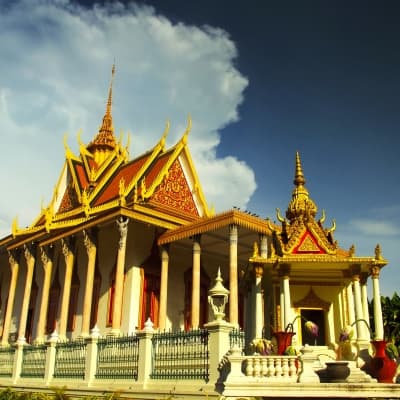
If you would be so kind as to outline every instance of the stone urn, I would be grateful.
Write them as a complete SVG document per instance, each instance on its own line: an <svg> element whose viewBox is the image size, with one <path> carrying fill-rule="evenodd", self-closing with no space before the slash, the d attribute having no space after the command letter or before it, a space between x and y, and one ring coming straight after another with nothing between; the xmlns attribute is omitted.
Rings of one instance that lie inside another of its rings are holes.
<svg viewBox="0 0 400 400"><path fill-rule="evenodd" d="M350 373L350 369L348 366L349 362L347 361L329 361L325 363L326 367L325 375L328 382L332 382L336 383L345 382L348 377Z"/></svg>

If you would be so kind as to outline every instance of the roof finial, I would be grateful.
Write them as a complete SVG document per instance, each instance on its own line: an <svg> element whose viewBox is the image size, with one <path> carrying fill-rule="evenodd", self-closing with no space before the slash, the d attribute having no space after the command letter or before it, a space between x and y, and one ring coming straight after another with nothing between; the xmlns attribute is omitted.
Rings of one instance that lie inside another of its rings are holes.
<svg viewBox="0 0 400 400"><path fill-rule="evenodd" d="M109 90L108 101L107 100L106 115L107 115L111 117L112 99L112 87L114 79L115 73L115 62L112 66L112 73Z"/></svg>
<svg viewBox="0 0 400 400"><path fill-rule="evenodd" d="M299 152L297 150L296 152L296 162L295 175L294 184L297 186L303 185L306 183L302 168Z"/></svg>
<svg viewBox="0 0 400 400"><path fill-rule="evenodd" d="M296 219L305 217L307 219L314 218L317 212L317 208L314 202L309 197L308 191L305 186L306 181L303 172L299 153L300 152L296 151L296 158L295 177L293 182L295 187L292 193L292 199L290 203L286 212L286 217L289 219L290 223Z"/></svg>
<svg viewBox="0 0 400 400"><path fill-rule="evenodd" d="M98 133L94 139L86 148L91 152L93 152L97 149L104 151L110 151L114 150L116 146L116 142L114 134L114 129L113 125L111 112L112 108L112 91L113 83L115 72L115 63L112 67L112 72L107 103L105 115L104 115L101 126Z"/></svg>

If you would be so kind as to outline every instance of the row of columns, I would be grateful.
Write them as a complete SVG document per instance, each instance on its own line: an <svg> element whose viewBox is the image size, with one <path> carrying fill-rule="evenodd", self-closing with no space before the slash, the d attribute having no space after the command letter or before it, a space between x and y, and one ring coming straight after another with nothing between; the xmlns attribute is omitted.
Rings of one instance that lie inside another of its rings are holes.
<svg viewBox="0 0 400 400"><path fill-rule="evenodd" d="M347 304L349 323L350 324L356 321L357 337L360 340L370 340L370 336L368 328L362 320L369 322L368 300L367 289L367 281L368 275L361 275L360 270L360 266L353 266L350 271L352 279L351 284L347 286L346 290ZM285 328L293 320L290 291L290 266L282 264L279 269L280 283L280 309L281 307L280 321L281 327ZM375 339L383 339L384 335L381 302L381 297L379 283L380 268L377 266L370 267L370 274L372 282L373 292L374 325ZM361 283L361 277L363 278Z"/></svg>
<svg viewBox="0 0 400 400"><path fill-rule="evenodd" d="M94 229L90 231L83 229L83 240L88 256L84 294L81 331L81 337L89 337L91 310L97 251L97 233ZM127 234L129 220L121 217L117 221L119 235L114 297L114 303L111 334L116 334L120 332L122 313L122 303ZM65 260L65 272L58 329L60 338L66 338L69 302L75 255L74 249L75 245L74 238L61 239L61 247ZM41 342L45 341L45 332L51 280L53 269L53 245L40 247L41 259L44 271L44 275L36 334L36 341ZM229 319L231 324L238 326L238 274L237 270L238 260L238 227L232 224L229 228L229 284L230 296ZM24 292L24 297L19 321L18 338L19 342L25 342L27 318L36 257L34 245L24 245L24 251L27 269ZM193 237L192 295L191 326L194 330L199 327L200 321L199 311L200 297L200 276L201 254L200 235ZM19 269L18 251L10 252L9 260L11 271L11 278L8 301L5 316L2 340L3 346L8 343ZM167 295L169 255L168 246L161 246L161 269L159 315L159 328L162 330L166 328L167 313ZM260 292L256 302L258 304L262 302L261 288L261 281L259 284ZM262 244L262 251L266 252L266 236ZM262 319L256 324L262 327Z"/></svg>
<svg viewBox="0 0 400 400"><path fill-rule="evenodd" d="M122 313L122 302L126 247L128 225L129 219L121 217L117 221L119 236L115 283L113 315L113 320L111 333L116 334L120 332ZM90 319L97 249L97 231L83 231L84 244L87 252L88 258L82 317L81 336L85 337L89 336L90 326ZM36 333L36 341L42 343L45 339L45 333L53 264L53 245L39 246L44 273ZM68 314L73 267L75 262L75 254L74 250L75 244L74 238L61 239L61 247L65 260L65 274L62 295L58 330L60 338L66 338ZM23 344L26 340L26 328L36 257L36 250L34 245L24 245L24 254L27 268L22 305L19 321L18 332L18 341ZM9 261L11 272L11 276L7 303L5 313L3 331L1 343L3 346L8 344L15 299L20 263L20 253L18 249L9 252Z"/></svg>
<svg viewBox="0 0 400 400"><path fill-rule="evenodd" d="M230 293L229 298L229 320L231 324L238 326L238 274L237 270L238 260L238 229L236 225L230 225L229 230L229 289ZM200 317L199 313L200 307L201 264L201 236L196 234L193 238L192 261L192 286L191 319L190 324L192 329L199 329L200 321ZM167 296L168 270L169 257L168 250L168 246L163 246L161 250L161 270L160 293L159 320L159 328L162 330L166 328Z"/></svg>
<svg viewBox="0 0 400 400"><path fill-rule="evenodd" d="M350 323L353 321L358 321L356 325L357 331L357 336L358 340L370 340L370 333L363 320L369 323L369 316L367 290L367 284L366 284L368 276L360 273L360 269L358 266L354 266L351 270L352 280L352 284L348 286L347 293ZM372 266L369 271L372 283L373 293L374 331L376 339L384 339L384 334L381 301L380 285L379 284L380 268L377 266Z"/></svg>

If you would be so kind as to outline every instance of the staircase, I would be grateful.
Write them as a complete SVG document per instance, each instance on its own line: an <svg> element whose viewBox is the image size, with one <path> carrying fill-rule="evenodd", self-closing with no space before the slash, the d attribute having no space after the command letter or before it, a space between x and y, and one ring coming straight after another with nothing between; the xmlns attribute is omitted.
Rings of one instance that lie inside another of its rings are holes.
<svg viewBox="0 0 400 400"><path fill-rule="evenodd" d="M332 361L336 360L336 355L335 351L331 349L326 346L319 346L314 349L318 356L318 360L315 364L314 368L316 372L319 376L321 382L325 382L325 362ZM373 378L362 370L357 366L357 361L349 361L348 367L350 368L350 374L346 381L349 383L373 383L378 381Z"/></svg>

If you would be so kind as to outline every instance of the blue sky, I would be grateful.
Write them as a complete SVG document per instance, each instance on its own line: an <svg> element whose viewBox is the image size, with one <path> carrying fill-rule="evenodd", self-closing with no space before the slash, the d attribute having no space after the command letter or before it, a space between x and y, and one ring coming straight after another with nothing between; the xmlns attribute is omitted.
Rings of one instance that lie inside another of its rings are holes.
<svg viewBox="0 0 400 400"><path fill-rule="evenodd" d="M171 121L169 144L173 144L184 131L188 113L194 119L189 143L207 198L219 211L235 206L275 219L275 208L286 209L292 192L295 150L300 151L309 192L320 210L326 209L328 225L333 217L337 224L336 238L344 249L355 243L357 255L373 255L377 242L390 262L382 274L382 291L388 295L399 288L400 203L399 130L400 122L400 54L398 47L400 36L400 6L397 2L343 1L248 1L210 1L192 2L176 1L116 2L93 5L91 1L72 2L65 0L20 0L10 3L0 0L0 129L2 164L0 176L4 183L0 205L0 233L8 234L13 218L18 215L19 225L28 225L39 212L42 200L45 205L49 202L64 160L63 136L67 133L69 146L77 152L77 132L82 129L81 139L87 144L96 133L104 111L111 66L115 58L117 64L113 114L117 134L131 132L131 157L140 154L159 139L167 119Z"/></svg>

